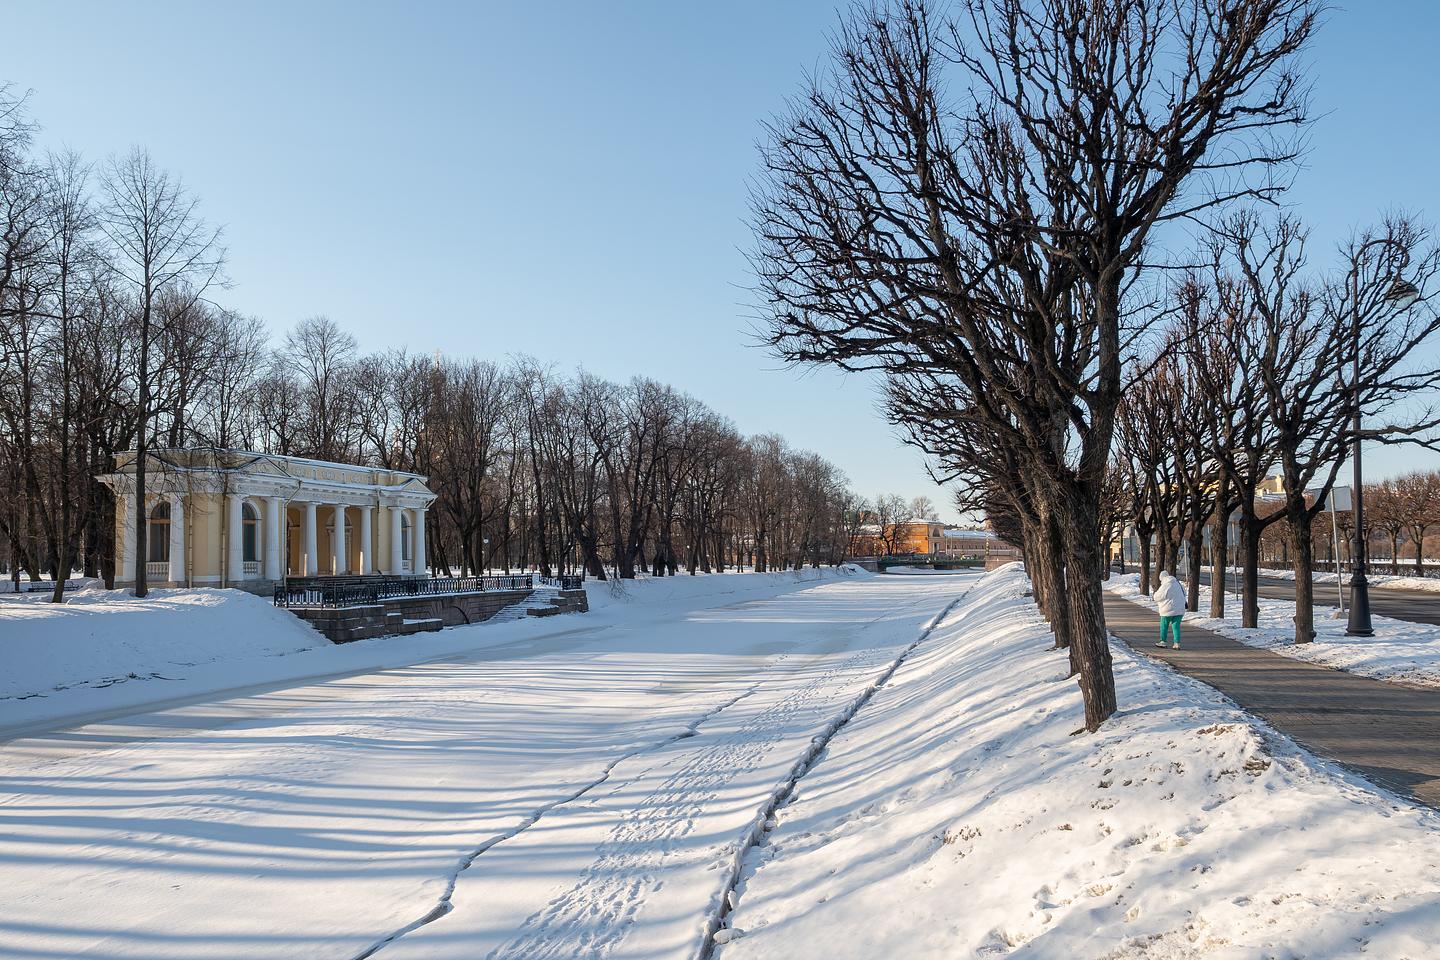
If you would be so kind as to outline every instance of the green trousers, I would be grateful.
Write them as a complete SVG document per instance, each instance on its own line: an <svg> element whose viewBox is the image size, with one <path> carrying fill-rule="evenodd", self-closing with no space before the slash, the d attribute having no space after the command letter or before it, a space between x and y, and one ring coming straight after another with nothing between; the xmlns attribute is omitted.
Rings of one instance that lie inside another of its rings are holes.
<svg viewBox="0 0 1440 960"><path fill-rule="evenodd" d="M1160 616L1160 643L1166 642L1167 629L1172 632L1174 645L1179 646L1181 639L1181 626L1182 616L1178 615L1174 616Z"/></svg>

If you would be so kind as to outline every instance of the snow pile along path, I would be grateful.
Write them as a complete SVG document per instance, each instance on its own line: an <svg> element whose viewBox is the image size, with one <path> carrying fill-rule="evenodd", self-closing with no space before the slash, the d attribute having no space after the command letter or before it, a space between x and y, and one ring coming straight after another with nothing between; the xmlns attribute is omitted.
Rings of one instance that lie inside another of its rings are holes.
<svg viewBox="0 0 1440 960"><path fill-rule="evenodd" d="M1379 572L1390 567L1387 560L1376 561L1372 559L1370 563L1371 572L1367 574L1367 581L1371 587L1440 593L1440 577L1430 575L1394 574ZM1295 581L1294 570L1280 570L1261 568L1258 573L1262 578ZM1336 584L1336 576L1331 563L1332 571L1315 570L1312 579L1317 584ZM1413 560L1403 560L1400 565L1400 569L1413 569ZM1347 569L1343 574L1344 582L1349 582L1350 574ZM1431 571L1435 569L1434 565L1427 561Z"/></svg>
<svg viewBox="0 0 1440 960"><path fill-rule="evenodd" d="M1198 611L1185 614L1184 620L1220 635L1291 658L1316 663L1370 678L1440 687L1440 627L1373 615L1374 636L1355 637L1346 634L1347 620L1333 617L1339 608L1323 604L1335 595L1317 591L1314 619L1316 639L1307 645L1294 643L1294 601L1260 597L1258 628L1245 630L1239 623L1239 599L1227 598L1228 620L1206 617L1210 602L1211 587L1201 584ZM1105 587L1117 596L1154 608L1153 600L1139 592L1139 573L1111 576Z"/></svg>
<svg viewBox="0 0 1440 960"><path fill-rule="evenodd" d="M1112 958L1431 957L1440 938L1440 818L1383 794L1299 749L1204 686L1115 647L1121 712L1096 735L1071 736L1083 724L1079 695L1045 625L1027 598L1024 575L1015 565L986 577L837 735L776 817L765 843L748 857L717 958L942 958L999 956Z"/></svg>

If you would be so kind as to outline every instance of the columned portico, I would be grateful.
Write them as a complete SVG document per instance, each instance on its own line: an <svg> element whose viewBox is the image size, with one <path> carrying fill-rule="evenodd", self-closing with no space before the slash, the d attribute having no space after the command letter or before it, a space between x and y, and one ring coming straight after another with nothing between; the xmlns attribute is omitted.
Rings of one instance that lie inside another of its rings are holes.
<svg viewBox="0 0 1440 960"><path fill-rule="evenodd" d="M282 532L285 528L284 517L284 501L278 495L266 498L265 523L265 578L271 580L279 580L283 575L281 560Z"/></svg>
<svg viewBox="0 0 1440 960"><path fill-rule="evenodd" d="M392 575L399 575L403 573L403 509L397 506L389 507L390 531L389 543L390 547L389 555L390 559L388 572Z"/></svg>
<svg viewBox="0 0 1440 960"><path fill-rule="evenodd" d="M422 575L426 572L425 511L436 498L419 474L242 451L207 449L155 449L147 453L147 495L142 505L135 496L135 452L118 454L116 472L98 477L116 495L116 580L133 585L136 511L142 511L151 532L146 562L150 582L211 586L229 584L260 590L285 577L344 575Z"/></svg>
<svg viewBox="0 0 1440 960"><path fill-rule="evenodd" d="M318 560L317 515L317 503L309 502L303 505L302 551L301 564L301 574L307 576L315 576L319 573Z"/></svg>
<svg viewBox="0 0 1440 960"><path fill-rule="evenodd" d="M350 568L347 550L345 523L345 507L342 503L333 507L333 527L332 540L333 562L331 569L335 575L347 574Z"/></svg>
<svg viewBox="0 0 1440 960"><path fill-rule="evenodd" d="M372 519L373 507L367 504L358 508L360 512L360 563L359 574L368 575L375 572L374 558L374 540L372 536Z"/></svg>
<svg viewBox="0 0 1440 960"><path fill-rule="evenodd" d="M185 557L185 516L184 497L177 495L170 495L169 500L171 511L169 558L169 568L168 577L171 582L179 584L187 580Z"/></svg>
<svg viewBox="0 0 1440 960"><path fill-rule="evenodd" d="M116 510L117 526L115 541L117 551L116 580L132 583L135 579L135 555L134 551L135 509L133 493L117 494L117 506Z"/></svg>
<svg viewBox="0 0 1440 960"><path fill-rule="evenodd" d="M245 579L243 569L243 497L232 493L227 496L227 522L226 526L227 560L225 572L225 579L230 582L238 582Z"/></svg>

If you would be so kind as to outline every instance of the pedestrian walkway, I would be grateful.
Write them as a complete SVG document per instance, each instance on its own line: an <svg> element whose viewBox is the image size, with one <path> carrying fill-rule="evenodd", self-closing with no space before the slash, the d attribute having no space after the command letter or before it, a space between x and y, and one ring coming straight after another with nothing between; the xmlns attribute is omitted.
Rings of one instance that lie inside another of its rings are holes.
<svg viewBox="0 0 1440 960"><path fill-rule="evenodd" d="M1139 652L1170 664L1178 671L1214 687L1316 753L1344 764L1377 784L1440 809L1440 691L1366 678L1272 653L1185 623L1181 650L1155 648L1159 622L1153 609L1105 592L1105 612L1109 631Z"/></svg>

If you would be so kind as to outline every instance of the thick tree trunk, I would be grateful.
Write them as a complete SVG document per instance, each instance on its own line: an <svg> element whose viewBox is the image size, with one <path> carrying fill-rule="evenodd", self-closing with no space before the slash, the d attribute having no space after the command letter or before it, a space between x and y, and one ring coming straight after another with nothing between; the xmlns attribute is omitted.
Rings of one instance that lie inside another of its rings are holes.
<svg viewBox="0 0 1440 960"><path fill-rule="evenodd" d="M1255 629L1258 625L1258 573L1260 558L1260 539L1261 529L1252 507L1242 500L1241 542L1242 592L1242 628Z"/></svg>
<svg viewBox="0 0 1440 960"><path fill-rule="evenodd" d="M1152 544L1151 539L1153 531L1149 530L1143 531L1136 530L1139 541L1140 593L1148 597L1152 592Z"/></svg>
<svg viewBox="0 0 1440 960"><path fill-rule="evenodd" d="M1064 543L1060 532L1053 521L1039 523L1034 550L1035 576L1031 583L1036 587L1037 602L1043 598L1042 611L1053 629L1056 648L1072 648L1072 627L1068 606L1064 557ZM1071 674L1075 673L1077 666L1072 652L1071 661Z"/></svg>
<svg viewBox="0 0 1440 960"><path fill-rule="evenodd" d="M1314 623L1313 549L1309 517L1300 512L1300 519L1292 519L1290 524L1294 548L1293 557L1293 568L1295 575L1295 640L1296 644L1312 642L1315 636Z"/></svg>
<svg viewBox="0 0 1440 960"><path fill-rule="evenodd" d="M583 565L588 574L594 578L602 581L607 579L603 564L598 553L597 535L582 533L578 538L582 556Z"/></svg>
<svg viewBox="0 0 1440 960"><path fill-rule="evenodd" d="M1228 525L1228 517L1224 516L1225 506L1223 502L1217 502L1214 525L1211 542L1212 550L1211 593L1209 616L1220 620L1225 615L1226 587L1229 560Z"/></svg>
<svg viewBox="0 0 1440 960"><path fill-rule="evenodd" d="M1112 662L1104 613L1097 526L1094 513L1072 505L1072 514L1065 526L1066 551L1064 561L1066 577L1064 592L1071 627L1070 650L1071 662L1077 673L1084 703L1086 730L1094 732L1117 710Z"/></svg>
<svg viewBox="0 0 1440 960"><path fill-rule="evenodd" d="M1187 574L1188 578L1187 599L1187 611L1199 611L1199 593L1201 572L1204 529L1203 523L1197 521L1191 524L1187 546Z"/></svg>

